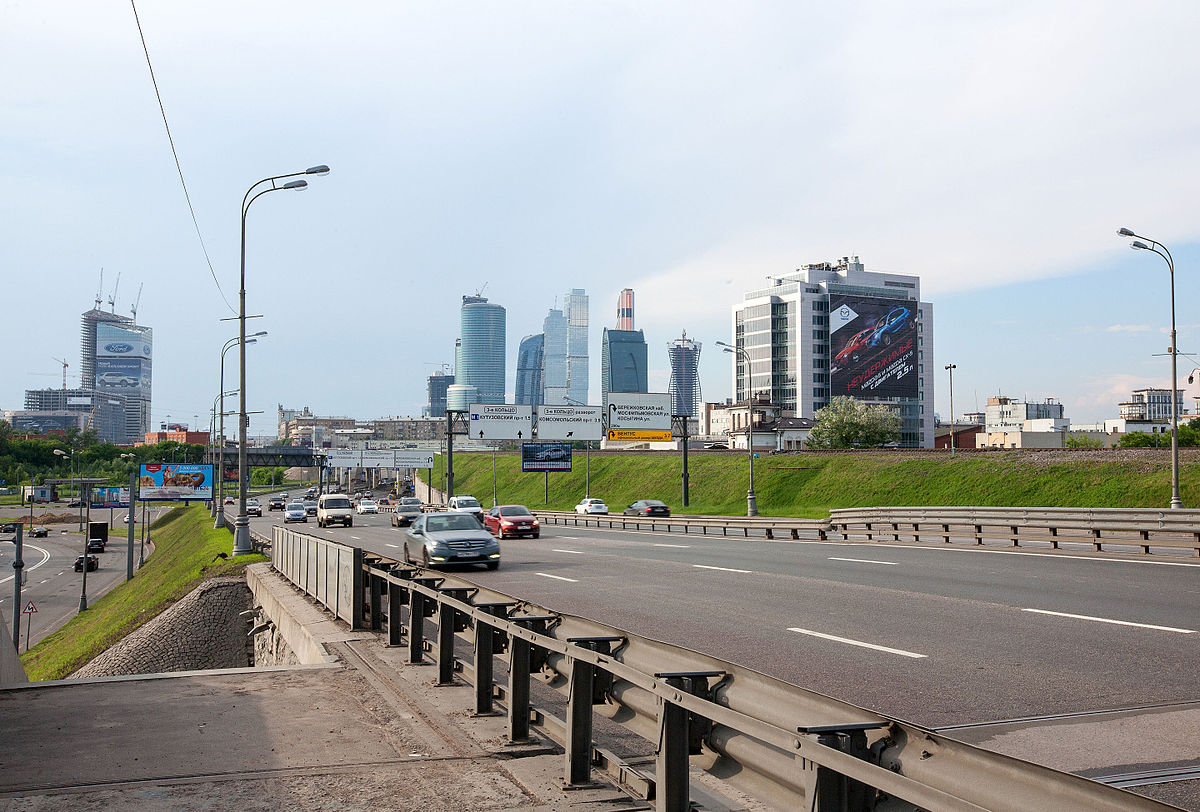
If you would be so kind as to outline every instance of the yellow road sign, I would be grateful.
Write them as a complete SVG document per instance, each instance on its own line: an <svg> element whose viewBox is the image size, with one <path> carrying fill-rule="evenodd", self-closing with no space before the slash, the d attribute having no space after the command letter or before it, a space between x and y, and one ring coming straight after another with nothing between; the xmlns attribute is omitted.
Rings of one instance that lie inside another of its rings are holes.
<svg viewBox="0 0 1200 812"><path fill-rule="evenodd" d="M655 441L659 442L672 440L672 434L670 430L613 429L609 429L606 437L610 441Z"/></svg>

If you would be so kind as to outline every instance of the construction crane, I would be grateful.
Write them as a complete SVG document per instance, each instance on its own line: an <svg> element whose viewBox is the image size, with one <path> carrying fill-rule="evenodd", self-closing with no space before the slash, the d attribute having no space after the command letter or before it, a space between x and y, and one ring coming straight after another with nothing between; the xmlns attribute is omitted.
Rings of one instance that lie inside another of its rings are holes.
<svg viewBox="0 0 1200 812"><path fill-rule="evenodd" d="M62 389L65 391L67 387L66 383L68 363L64 360L52 357L52 360L54 360L62 365Z"/></svg>
<svg viewBox="0 0 1200 812"><path fill-rule="evenodd" d="M489 283L485 282L481 288L476 291L475 296L479 298L482 298L484 292Z"/></svg>
<svg viewBox="0 0 1200 812"><path fill-rule="evenodd" d="M110 306L110 312L115 313L115 301L120 279L120 272L118 272L117 278L112 292L107 301Z"/></svg>
<svg viewBox="0 0 1200 812"><path fill-rule="evenodd" d="M101 267L99 284L96 296L94 302L94 309L99 310L102 302L103 274L103 267Z"/></svg>
<svg viewBox="0 0 1200 812"><path fill-rule="evenodd" d="M144 283L140 283L138 292L134 302L131 307L131 311L134 323L136 324L136 317L141 294Z"/></svg>

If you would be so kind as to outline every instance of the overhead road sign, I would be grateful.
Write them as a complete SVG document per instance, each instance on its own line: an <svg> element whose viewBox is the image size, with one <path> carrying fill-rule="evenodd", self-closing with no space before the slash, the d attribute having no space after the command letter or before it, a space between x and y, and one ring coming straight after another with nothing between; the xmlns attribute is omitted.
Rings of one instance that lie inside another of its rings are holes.
<svg viewBox="0 0 1200 812"><path fill-rule="evenodd" d="M471 404L469 408L469 421L468 434L471 439L496 440L511 440L530 439L532 435L532 405L510 404Z"/></svg>
<svg viewBox="0 0 1200 812"><path fill-rule="evenodd" d="M361 466L361 452L357 450L331 450L326 457L326 466L333 468L356 468Z"/></svg>
<svg viewBox="0 0 1200 812"><path fill-rule="evenodd" d="M538 405L537 410L537 435L539 440L591 441L603 439L603 408L599 406L549 405Z"/></svg>
<svg viewBox="0 0 1200 812"><path fill-rule="evenodd" d="M396 450L394 453L394 468L432 468L434 464L434 454L431 452L427 452L416 450Z"/></svg>
<svg viewBox="0 0 1200 812"><path fill-rule="evenodd" d="M673 439L671 431L647 430L612 429L607 431L605 436L608 441L623 442L668 442Z"/></svg>
<svg viewBox="0 0 1200 812"><path fill-rule="evenodd" d="M670 441L672 427L670 397L668 393L625 393L609 392L607 407L607 439L611 441Z"/></svg>
<svg viewBox="0 0 1200 812"><path fill-rule="evenodd" d="M394 468L394 451L390 449L376 450L368 449L361 451L361 461L360 466L364 468Z"/></svg>

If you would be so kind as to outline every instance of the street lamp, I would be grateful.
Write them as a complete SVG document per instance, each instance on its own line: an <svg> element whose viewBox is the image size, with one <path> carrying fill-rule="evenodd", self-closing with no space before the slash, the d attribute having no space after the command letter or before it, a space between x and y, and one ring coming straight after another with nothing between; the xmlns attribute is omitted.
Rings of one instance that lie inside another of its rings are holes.
<svg viewBox="0 0 1200 812"><path fill-rule="evenodd" d="M74 454L55 448L52 453L57 456L69 459L70 475L71 480L75 479L74 472ZM79 522L81 530L83 521L82 490L80 486L80 498L76 500L79 501L80 517Z"/></svg>
<svg viewBox="0 0 1200 812"><path fill-rule="evenodd" d="M749 487L747 494L747 517L757 516L758 512L754 487L754 475L753 426L753 390L750 384L750 360L748 352L745 348L736 346L720 341L716 341L715 345L723 347L724 352L733 353L739 358L744 360L746 367L748 418L747 426L748 434Z"/></svg>
<svg viewBox="0 0 1200 812"><path fill-rule="evenodd" d="M944 368L948 371L949 375L950 417L950 448L951 456L954 456L955 448L955 421L953 405L953 370L957 368L955 364L947 364Z"/></svg>
<svg viewBox="0 0 1200 812"><path fill-rule="evenodd" d="M225 526L225 520L223 508L224 456L224 439L223 418L225 414L224 405L224 398L225 392L223 379L224 369L224 358L227 351L240 343L240 339L236 337L231 339L223 346L220 356L220 369L219 388L220 408L218 413L220 445L218 452L218 464L216 476L217 484L216 497L213 507L214 529L219 529ZM267 336L267 331L260 331L245 339L246 344L257 343L257 337Z"/></svg>
<svg viewBox="0 0 1200 812"><path fill-rule="evenodd" d="M80 508L80 526L82 531L84 526L82 501L88 501L89 520L87 528L82 534L84 538L83 565L82 569L83 575L79 611L87 610L86 582L88 567L88 544L90 533L90 497L84 497L82 483L79 486L81 503ZM53 454L62 457L66 457L71 460L72 474L74 480L74 453L69 453L59 449L53 449Z"/></svg>
<svg viewBox="0 0 1200 812"><path fill-rule="evenodd" d="M1121 228L1117 233L1121 236L1138 238L1131 241L1131 248L1138 250L1148 250L1162 257L1169 268L1171 319L1170 344L1171 366L1171 462L1172 494L1170 506L1173 510L1182 508L1179 486L1178 427L1178 407L1177 358L1178 354L1176 324L1173 257L1165 246L1149 238L1137 234L1126 228Z"/></svg>

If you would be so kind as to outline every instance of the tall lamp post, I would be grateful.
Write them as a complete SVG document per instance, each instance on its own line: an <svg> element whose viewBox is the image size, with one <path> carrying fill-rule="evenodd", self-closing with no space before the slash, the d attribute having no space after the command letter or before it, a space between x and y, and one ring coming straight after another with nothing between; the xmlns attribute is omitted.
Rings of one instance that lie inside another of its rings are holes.
<svg viewBox="0 0 1200 812"><path fill-rule="evenodd" d="M953 404L953 372L956 368L956 364L947 364L944 368L948 371L949 375L950 418L950 450L951 456L954 456L955 448L955 418Z"/></svg>
<svg viewBox="0 0 1200 812"><path fill-rule="evenodd" d="M224 437L223 418L225 414L224 403L224 397L226 393L224 387L224 359L227 351L240 343L240 339L236 337L227 341L221 352L220 359L220 369L219 388L220 408L218 413L220 446L218 450L218 465L216 475L217 497L214 501L214 529L219 529L225 526L225 520L223 508L224 456ZM257 343L257 337L268 335L266 331L260 331L245 339L245 344L252 344ZM233 394L232 390L227 394Z"/></svg>
<svg viewBox="0 0 1200 812"><path fill-rule="evenodd" d="M1170 335L1171 373L1171 461L1172 495L1170 505L1170 509L1179 509L1183 506L1180 496L1179 481L1178 430L1178 405L1179 393L1177 379L1177 358L1178 354L1177 341L1173 258L1168 249L1160 243L1151 239L1137 234L1125 227L1118 230L1120 236L1137 238L1130 243L1133 249L1150 251L1160 256L1167 264L1169 271L1170 287L1171 326Z"/></svg>
<svg viewBox="0 0 1200 812"><path fill-rule="evenodd" d="M247 489L247 442L248 424L246 402L246 293L245 287L246 219L250 205L262 195L279 190L304 190L307 186L307 180L295 180L280 184L276 181L303 175L324 175L330 173L327 165L318 165L303 171L265 178L253 184L245 194L241 209L239 320L239 462L238 470L239 486L238 515L235 521L234 555L247 554L253 551L249 529L249 518L246 511ZM270 184L267 188L254 191L264 184Z"/></svg>
<svg viewBox="0 0 1200 812"><path fill-rule="evenodd" d="M79 480L80 500L88 502L89 520L88 525L82 534L84 539L84 547L82 573L83 573L79 611L87 610L86 584L88 567L87 566L89 552L87 548L90 535L90 493L85 497L81 476ZM69 453L59 449L54 449L53 454L71 459L72 479L74 479L74 453ZM83 528L82 505L81 506L81 529Z"/></svg>
<svg viewBox="0 0 1200 812"><path fill-rule="evenodd" d="M748 418L747 426L748 436L749 485L747 495L747 517L753 517L758 515L756 496L754 488L754 475L753 426L753 391L750 385L750 360L748 352L745 348L736 346L720 341L716 341L715 345L723 347L724 352L733 353L740 359L744 360L746 367Z"/></svg>

